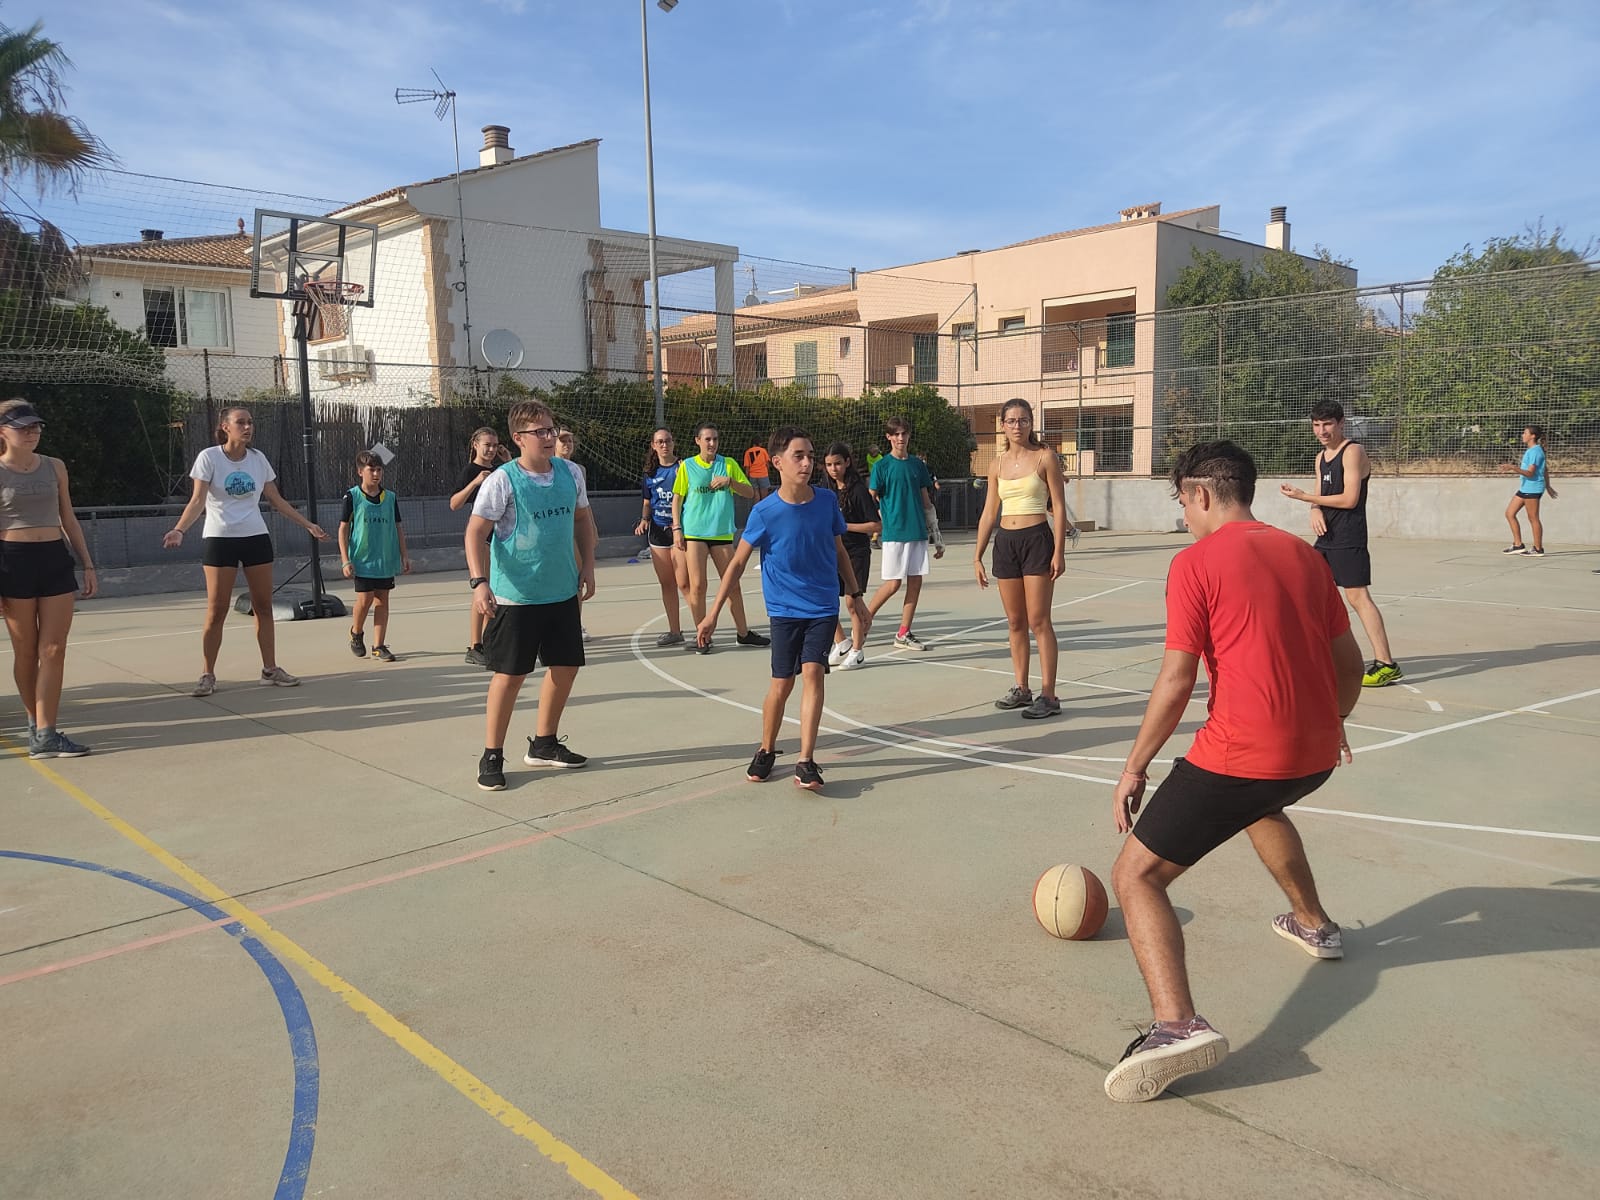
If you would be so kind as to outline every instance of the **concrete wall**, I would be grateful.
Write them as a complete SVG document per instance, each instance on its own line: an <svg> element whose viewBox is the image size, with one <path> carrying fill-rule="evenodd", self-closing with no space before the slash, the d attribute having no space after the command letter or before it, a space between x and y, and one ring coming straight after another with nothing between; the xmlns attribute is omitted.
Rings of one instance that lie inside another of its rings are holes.
<svg viewBox="0 0 1600 1200"><path fill-rule="evenodd" d="M1373 538L1449 540L1509 544L1510 536L1502 514L1516 487L1513 476L1476 478L1438 477L1374 477L1369 493L1368 520ZM1181 513L1164 480L1105 477L1067 481L1067 501L1077 519L1094 522L1095 528L1129 532L1182 530ZM1548 500L1540 507L1548 546L1600 546L1600 478L1556 479L1559 500ZM1309 506L1280 496L1279 485L1285 482L1304 489L1312 482L1305 476L1259 479L1254 512L1261 520L1296 532L1309 531Z"/></svg>

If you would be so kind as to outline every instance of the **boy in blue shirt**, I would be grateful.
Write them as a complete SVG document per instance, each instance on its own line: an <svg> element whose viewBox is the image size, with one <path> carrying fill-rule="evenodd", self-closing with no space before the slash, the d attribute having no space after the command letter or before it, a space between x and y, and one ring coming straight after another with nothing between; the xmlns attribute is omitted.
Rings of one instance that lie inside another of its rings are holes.
<svg viewBox="0 0 1600 1200"><path fill-rule="evenodd" d="M863 622L867 620L848 553L841 538L847 527L834 494L810 486L816 456L808 435L796 426L781 426L769 442L770 464L778 472L779 487L753 508L711 609L696 630L699 645L709 645L721 610L738 588L738 581L755 549L762 550L763 591L770 620L772 679L763 707L762 739L746 775L751 782L765 782L773 768L780 726L798 674L803 681L800 721L800 761L795 765L795 786L819 792L824 782L813 756L823 705L827 655L832 647L841 580L846 583L852 615Z"/></svg>
<svg viewBox="0 0 1600 1200"><path fill-rule="evenodd" d="M398 574L411 572L396 494L383 487L385 465L376 453L365 449L356 456L359 484L349 489L344 498L338 537L344 576L353 580L356 595L349 646L357 658L367 656L364 631L369 610L373 617L375 642L372 653L381 662L397 661L387 644L389 597Z"/></svg>
<svg viewBox="0 0 1600 1200"><path fill-rule="evenodd" d="M1548 479L1546 456L1542 446L1543 426L1530 424L1522 431L1521 440L1525 448L1520 465L1502 464L1501 471L1515 470L1521 477L1518 491L1509 503L1505 515L1513 535L1513 543L1503 553L1544 557L1543 530L1540 510L1542 499L1547 495L1554 500L1558 495ZM1519 513L1527 509L1532 536L1532 547L1525 547L1522 541Z"/></svg>

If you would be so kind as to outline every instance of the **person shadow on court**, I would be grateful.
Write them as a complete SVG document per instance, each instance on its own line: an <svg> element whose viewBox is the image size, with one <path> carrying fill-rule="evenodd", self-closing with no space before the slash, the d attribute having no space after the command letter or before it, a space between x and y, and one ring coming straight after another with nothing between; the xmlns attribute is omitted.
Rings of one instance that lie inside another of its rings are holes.
<svg viewBox="0 0 1600 1200"><path fill-rule="evenodd" d="M1570 878L1539 888L1464 887L1443 891L1370 925L1343 928L1345 957L1335 962L1308 962L1303 978L1259 1035L1235 1049L1218 1069L1186 1081L1180 1091L1189 1097L1318 1073L1321 1069L1306 1049L1347 1014L1373 997L1385 973L1428 964L1600 947L1600 878Z"/></svg>

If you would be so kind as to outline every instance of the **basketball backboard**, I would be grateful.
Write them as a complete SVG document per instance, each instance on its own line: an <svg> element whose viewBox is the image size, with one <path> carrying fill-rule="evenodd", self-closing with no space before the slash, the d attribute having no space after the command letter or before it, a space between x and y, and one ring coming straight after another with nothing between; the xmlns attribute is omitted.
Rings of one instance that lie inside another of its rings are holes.
<svg viewBox="0 0 1600 1200"><path fill-rule="evenodd" d="M360 289L351 302L362 307L374 307L378 227L373 224L314 215L256 209L251 263L250 296L300 301L306 298L305 283L312 282L360 285Z"/></svg>

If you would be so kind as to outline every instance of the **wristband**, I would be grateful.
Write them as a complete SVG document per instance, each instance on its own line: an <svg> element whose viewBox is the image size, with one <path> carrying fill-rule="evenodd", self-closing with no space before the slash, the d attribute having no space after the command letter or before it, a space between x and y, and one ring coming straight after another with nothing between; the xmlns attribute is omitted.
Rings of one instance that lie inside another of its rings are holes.
<svg viewBox="0 0 1600 1200"><path fill-rule="evenodd" d="M1148 782L1148 776L1146 772L1135 772L1124 769L1121 773L1125 776L1133 778L1139 781Z"/></svg>

